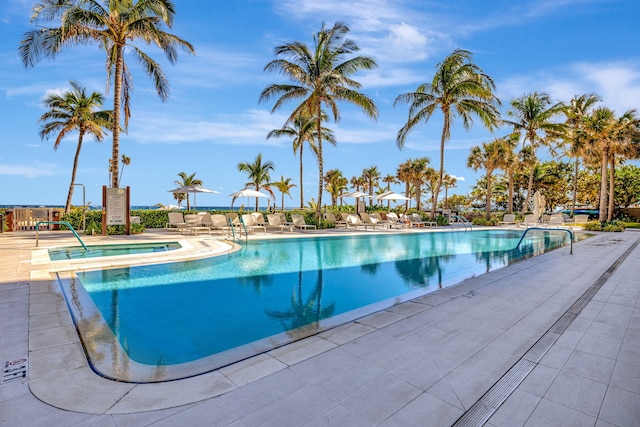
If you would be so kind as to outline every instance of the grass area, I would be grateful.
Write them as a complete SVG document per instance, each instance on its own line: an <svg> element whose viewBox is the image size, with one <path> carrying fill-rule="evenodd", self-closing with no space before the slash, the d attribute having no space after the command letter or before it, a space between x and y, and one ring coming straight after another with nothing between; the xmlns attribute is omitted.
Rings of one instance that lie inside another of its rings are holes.
<svg viewBox="0 0 640 427"><path fill-rule="evenodd" d="M640 222L623 222L624 226L627 228L629 228L640 229Z"/></svg>

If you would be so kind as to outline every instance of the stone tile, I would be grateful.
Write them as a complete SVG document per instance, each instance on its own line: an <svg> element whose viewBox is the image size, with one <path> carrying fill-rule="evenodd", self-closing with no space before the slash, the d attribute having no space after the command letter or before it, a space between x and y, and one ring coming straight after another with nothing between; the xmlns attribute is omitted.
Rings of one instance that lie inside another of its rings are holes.
<svg viewBox="0 0 640 427"><path fill-rule="evenodd" d="M305 427L323 427L330 426L341 427L345 426L354 427L370 427L372 424L360 417L344 408L343 406L338 405L323 413L305 425Z"/></svg>
<svg viewBox="0 0 640 427"><path fill-rule="evenodd" d="M615 366L609 385L633 393L640 394L640 364L633 364L618 360Z"/></svg>
<svg viewBox="0 0 640 427"><path fill-rule="evenodd" d="M526 427L586 427L595 426L596 418L570 408L555 403L543 398L524 425Z"/></svg>
<svg viewBox="0 0 640 427"><path fill-rule="evenodd" d="M370 326L355 322L351 322L337 327L321 333L318 336L336 344L341 345L375 331L376 329Z"/></svg>
<svg viewBox="0 0 640 427"><path fill-rule="evenodd" d="M561 371L556 378L543 398L592 416L596 417L606 392L606 385L580 376Z"/></svg>
<svg viewBox="0 0 640 427"><path fill-rule="evenodd" d="M544 396L560 371L559 369L552 368L544 365L538 364L527 376L518 387L519 389L533 394L540 397Z"/></svg>
<svg viewBox="0 0 640 427"><path fill-rule="evenodd" d="M465 367L483 374L490 377L495 381L499 379L516 363L519 357L499 350L489 346L482 349L473 355L461 365Z"/></svg>
<svg viewBox="0 0 640 427"><path fill-rule="evenodd" d="M601 383L608 384L615 365L615 361L604 357L576 350L571 355L563 367L562 372L578 375Z"/></svg>
<svg viewBox="0 0 640 427"><path fill-rule="evenodd" d="M286 368L286 365L276 359L265 354L261 354L220 369L219 372L232 381L235 385L240 386L247 384L256 380L267 376L273 373Z"/></svg>
<svg viewBox="0 0 640 427"><path fill-rule="evenodd" d="M459 365L463 363L482 348L484 347L480 344L471 340L455 336L453 336L436 347L432 348L430 352L433 358L436 362L443 360Z"/></svg>
<svg viewBox="0 0 640 427"><path fill-rule="evenodd" d="M599 417L618 426L636 426L640 425L640 394L633 393L614 387L609 387L605 397Z"/></svg>
<svg viewBox="0 0 640 427"><path fill-rule="evenodd" d="M165 426L169 427L178 426L225 426L238 419L237 415L227 407L221 399L210 399L201 403L193 405L189 407L152 424L155 427L160 427Z"/></svg>
<svg viewBox="0 0 640 427"><path fill-rule="evenodd" d="M30 352L29 359L29 378L35 378L52 374L64 372L70 369L88 367L87 361L80 343L73 343L43 350L34 351Z"/></svg>
<svg viewBox="0 0 640 427"><path fill-rule="evenodd" d="M337 367L347 368L360 360L359 358L339 347L337 347L294 365L290 369L295 372L306 382L314 382L322 378L326 377L327 373L335 371Z"/></svg>
<svg viewBox="0 0 640 427"><path fill-rule="evenodd" d="M362 318L358 319L357 323L362 323L362 324L376 328L381 328L391 324L407 317L392 311L384 310Z"/></svg>
<svg viewBox="0 0 640 427"><path fill-rule="evenodd" d="M463 413L462 410L445 402L440 400L429 394L422 394L384 421L381 425L383 427L394 427L417 426L421 425L444 426L452 425Z"/></svg>
<svg viewBox="0 0 640 427"><path fill-rule="evenodd" d="M557 343L552 346L542 358L539 363L542 365L557 369L561 369L574 351L574 347L568 347Z"/></svg>
<svg viewBox="0 0 640 427"><path fill-rule="evenodd" d="M425 391L443 378L451 370L443 370L432 360L431 356L427 354L416 360L412 363L406 364L401 364L392 371L393 375Z"/></svg>
<svg viewBox="0 0 640 427"><path fill-rule="evenodd" d="M440 381L433 386L427 392L453 405L461 408L467 410L494 384L494 380L489 377L477 372L464 367L458 367L449 373ZM453 392L455 399L449 394Z"/></svg>
<svg viewBox="0 0 640 427"><path fill-rule="evenodd" d="M388 374L366 362L359 362L347 368L339 367L334 374L328 375L323 379L318 380L315 384L316 386L338 401L341 402L379 382Z"/></svg>
<svg viewBox="0 0 640 427"><path fill-rule="evenodd" d="M29 332L29 347L30 351L34 351L79 342L79 338L74 327L70 325L57 327Z"/></svg>
<svg viewBox="0 0 640 427"><path fill-rule="evenodd" d="M399 314L403 316L409 316L424 311L429 307L424 304L422 304L412 301L408 301L403 303L395 305L387 309L388 311Z"/></svg>
<svg viewBox="0 0 640 427"><path fill-rule="evenodd" d="M422 393L419 389L396 377L389 375L373 386L353 396L342 403L346 409L373 423L377 424L382 422L401 408L402 408Z"/></svg>
<svg viewBox="0 0 640 427"><path fill-rule="evenodd" d="M421 340L417 336L413 335L393 343L392 345L385 347L365 359L368 363L386 372L391 372L399 366L416 363L416 361L424 356L425 350Z"/></svg>
<svg viewBox="0 0 640 427"><path fill-rule="evenodd" d="M539 403L542 398L522 390L516 389L489 419L489 423L496 427L511 427L524 425Z"/></svg>
<svg viewBox="0 0 640 427"><path fill-rule="evenodd" d="M284 346L270 351L268 354L289 366L295 364L336 347L337 345L326 340L315 337L310 337Z"/></svg>

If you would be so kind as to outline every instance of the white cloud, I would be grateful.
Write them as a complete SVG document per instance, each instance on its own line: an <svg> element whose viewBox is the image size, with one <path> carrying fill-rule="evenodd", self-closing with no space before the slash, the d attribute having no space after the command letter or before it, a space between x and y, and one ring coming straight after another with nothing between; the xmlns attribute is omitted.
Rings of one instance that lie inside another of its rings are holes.
<svg viewBox="0 0 640 427"><path fill-rule="evenodd" d="M51 176L55 174L53 165L48 165L46 164L33 167L34 166L4 165L0 164L0 175L4 175L19 176L30 179L45 176Z"/></svg>

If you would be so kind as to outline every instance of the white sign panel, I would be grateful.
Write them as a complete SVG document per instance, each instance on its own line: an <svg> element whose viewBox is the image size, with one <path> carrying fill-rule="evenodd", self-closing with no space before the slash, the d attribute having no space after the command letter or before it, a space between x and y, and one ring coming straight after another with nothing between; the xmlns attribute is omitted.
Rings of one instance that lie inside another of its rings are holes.
<svg viewBox="0 0 640 427"><path fill-rule="evenodd" d="M126 190L122 188L106 188L106 225L125 225L126 223L127 208L126 197Z"/></svg>

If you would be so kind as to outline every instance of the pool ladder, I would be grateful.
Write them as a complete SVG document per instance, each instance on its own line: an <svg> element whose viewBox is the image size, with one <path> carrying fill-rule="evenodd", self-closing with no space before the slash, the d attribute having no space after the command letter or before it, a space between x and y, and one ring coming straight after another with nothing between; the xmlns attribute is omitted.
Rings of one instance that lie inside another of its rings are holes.
<svg viewBox="0 0 640 427"><path fill-rule="evenodd" d="M245 242L247 241L248 237L246 226L244 222L240 216L239 220L239 224L234 224L233 220L230 218L227 219L230 231L230 236L232 240L241 240L242 230L244 230L245 238ZM239 226L243 227L239 231L239 235L236 237L235 229L238 225Z"/></svg>
<svg viewBox="0 0 640 427"><path fill-rule="evenodd" d="M471 231L472 229L472 223L467 220L464 216L460 215L452 215L451 218L456 218L457 222L453 224L464 227L465 232L466 231L468 226Z"/></svg>
<svg viewBox="0 0 640 427"><path fill-rule="evenodd" d="M65 221L38 221L35 226L36 230L36 247L38 247L39 241L39 226L42 224L52 224L63 225L67 226L77 239L85 250L89 250L88 249L75 230L69 222Z"/></svg>
<svg viewBox="0 0 640 427"><path fill-rule="evenodd" d="M524 239L527 233L531 230L535 230L550 231L548 230L557 231L565 231L569 233L570 239L570 254L573 254L573 245L574 235L572 231L568 229L560 228L551 228L533 227L529 227L524 232L515 248L517 250Z"/></svg>

